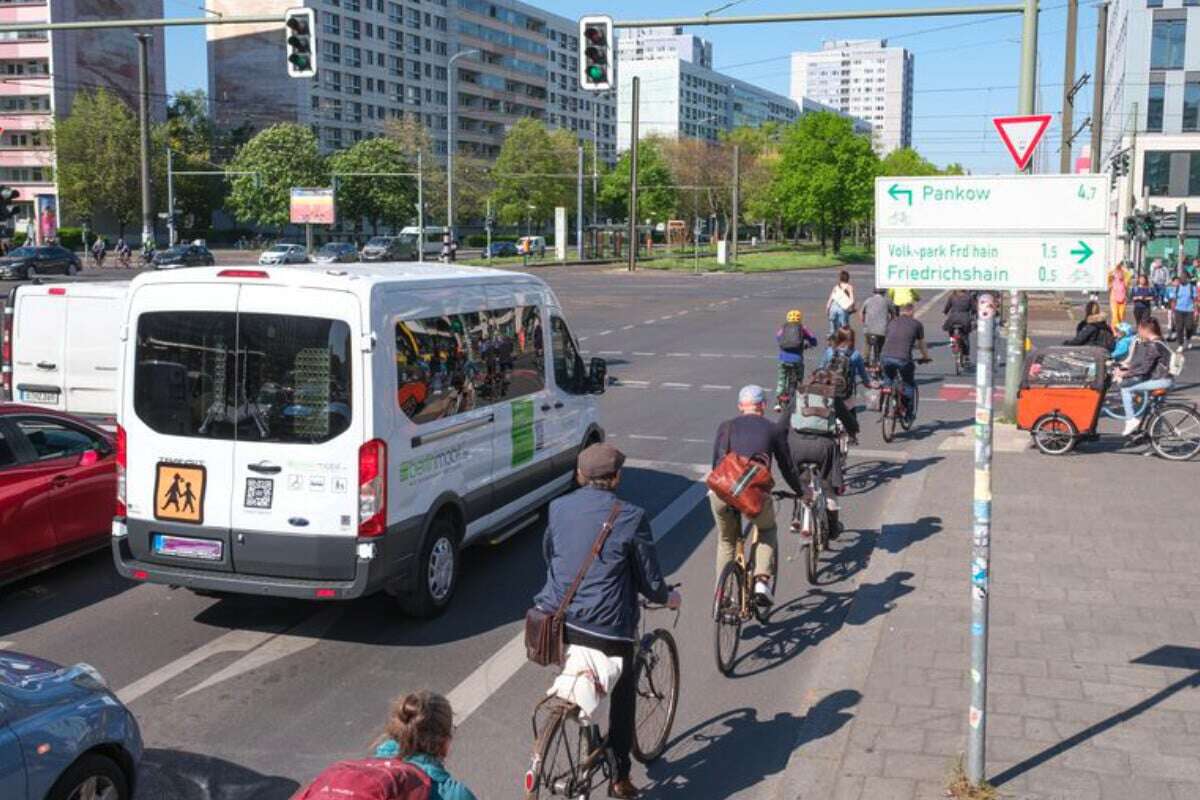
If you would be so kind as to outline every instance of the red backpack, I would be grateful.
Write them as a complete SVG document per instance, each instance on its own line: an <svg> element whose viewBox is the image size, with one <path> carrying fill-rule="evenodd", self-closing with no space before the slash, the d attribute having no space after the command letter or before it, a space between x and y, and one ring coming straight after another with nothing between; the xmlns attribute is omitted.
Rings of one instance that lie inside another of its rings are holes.
<svg viewBox="0 0 1200 800"><path fill-rule="evenodd" d="M397 759L371 758L338 762L326 768L306 787L297 792L290 800L428 800L431 793L431 780L419 766Z"/></svg>

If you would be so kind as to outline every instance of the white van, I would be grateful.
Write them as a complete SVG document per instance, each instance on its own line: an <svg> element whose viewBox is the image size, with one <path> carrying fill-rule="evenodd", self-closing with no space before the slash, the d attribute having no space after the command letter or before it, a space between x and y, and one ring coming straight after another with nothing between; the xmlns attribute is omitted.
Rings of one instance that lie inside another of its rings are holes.
<svg viewBox="0 0 1200 800"><path fill-rule="evenodd" d="M424 228L423 249L425 260L436 260L441 253L443 237L446 228L434 226L427 226ZM403 228L397 238L400 243L406 258L417 259L416 243L421 237L421 230L417 225Z"/></svg>
<svg viewBox="0 0 1200 800"><path fill-rule="evenodd" d="M428 616L446 607L457 583L460 547L482 540L497 541L533 522L542 505L570 487L578 450L603 438L594 395L603 391L606 366L598 358L586 369L554 293L537 277L488 269L387 264L320 270L289 267L207 268L139 276L131 285L125 328L118 440L121 489L113 531L115 564L123 576L210 592L233 592L315 599L352 598L383 589L397 595L410 613Z"/></svg>
<svg viewBox="0 0 1200 800"><path fill-rule="evenodd" d="M86 417L100 424L115 423L120 352L119 330L123 322L123 310L128 284L124 282L74 282L53 284L27 284L16 287L8 295L4 308L3 387L7 399Z"/></svg>

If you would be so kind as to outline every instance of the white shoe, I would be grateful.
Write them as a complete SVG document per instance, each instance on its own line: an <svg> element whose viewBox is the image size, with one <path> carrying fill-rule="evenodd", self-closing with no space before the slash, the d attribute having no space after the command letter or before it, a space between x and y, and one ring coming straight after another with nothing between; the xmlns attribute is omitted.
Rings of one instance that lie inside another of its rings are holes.
<svg viewBox="0 0 1200 800"><path fill-rule="evenodd" d="M772 606L774 601L773 594L769 582L760 579L755 581L754 593L756 603L761 606Z"/></svg>
<svg viewBox="0 0 1200 800"><path fill-rule="evenodd" d="M775 404L773 409L775 413L779 413L782 412L782 405L778 403L776 404Z"/></svg>
<svg viewBox="0 0 1200 800"><path fill-rule="evenodd" d="M1126 421L1123 431L1123 436L1128 437L1134 433L1140 426L1140 419L1131 419Z"/></svg>

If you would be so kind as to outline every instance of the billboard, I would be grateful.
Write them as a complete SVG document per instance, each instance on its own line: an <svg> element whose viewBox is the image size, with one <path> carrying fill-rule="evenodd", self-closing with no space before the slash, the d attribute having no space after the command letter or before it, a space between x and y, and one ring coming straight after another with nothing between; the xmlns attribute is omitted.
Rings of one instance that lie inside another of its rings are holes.
<svg viewBox="0 0 1200 800"><path fill-rule="evenodd" d="M31 240L35 239L38 244L46 244L56 240L58 233L57 200L55 195L40 194L35 197L36 204L37 222L36 234Z"/></svg>
<svg viewBox="0 0 1200 800"><path fill-rule="evenodd" d="M335 221L335 215L334 192L332 188L292 188L290 196L290 221L295 224L312 224L333 225Z"/></svg>

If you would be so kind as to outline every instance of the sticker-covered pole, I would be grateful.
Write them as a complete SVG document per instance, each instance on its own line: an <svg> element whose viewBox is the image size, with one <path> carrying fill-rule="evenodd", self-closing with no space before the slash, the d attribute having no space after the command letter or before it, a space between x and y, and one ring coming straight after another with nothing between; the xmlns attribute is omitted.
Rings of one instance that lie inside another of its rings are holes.
<svg viewBox="0 0 1200 800"><path fill-rule="evenodd" d="M986 714L988 621L988 600L990 564L991 503L992 497L991 480L993 425L993 388L996 299L990 294L982 294L978 302L978 346L976 376L976 400L974 430L974 450L975 454L971 569L971 693L968 720L967 777L971 784L978 786L984 780Z"/></svg>

